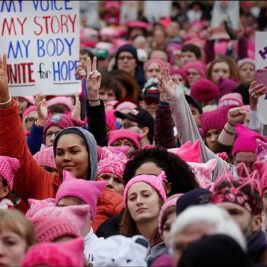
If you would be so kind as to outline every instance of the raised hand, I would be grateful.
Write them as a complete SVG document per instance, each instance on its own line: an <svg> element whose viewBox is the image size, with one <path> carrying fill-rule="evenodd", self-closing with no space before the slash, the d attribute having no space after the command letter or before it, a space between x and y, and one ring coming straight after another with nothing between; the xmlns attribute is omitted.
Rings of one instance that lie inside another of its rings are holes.
<svg viewBox="0 0 267 267"><path fill-rule="evenodd" d="M177 84L171 79L169 68L170 70L169 63L167 66L163 66L161 70L161 77L159 78L160 90L163 91L159 93L162 93L164 95L164 99L173 98L177 95L176 94Z"/></svg>
<svg viewBox="0 0 267 267"><path fill-rule="evenodd" d="M86 70L83 68L81 63L80 63L77 68L76 70L76 74L77 78L82 79L80 80L86 79Z"/></svg>
<svg viewBox="0 0 267 267"><path fill-rule="evenodd" d="M250 104L251 110L255 110L257 109L258 99L262 95L267 93L267 89L265 85L261 83L259 84L258 85L256 81L252 81L249 88L250 102Z"/></svg>
<svg viewBox="0 0 267 267"><path fill-rule="evenodd" d="M8 83L7 66L7 61L5 53L3 56L3 59L0 55L0 106L1 108L5 108L11 105L11 101L7 101L11 98L10 97L8 89ZM6 103L4 102L9 102L5 105L1 105L1 103Z"/></svg>
<svg viewBox="0 0 267 267"><path fill-rule="evenodd" d="M238 122L239 123L243 124L246 116L246 111L240 107L234 107L236 108L231 108L228 112L228 122L231 126L235 126Z"/></svg>
<svg viewBox="0 0 267 267"><path fill-rule="evenodd" d="M81 105L80 101L79 96L77 93L75 96L75 104L73 109L71 113L71 117L73 117L79 120L81 119Z"/></svg>
<svg viewBox="0 0 267 267"><path fill-rule="evenodd" d="M35 104L37 108L38 118L36 124L40 126L44 127L45 122L48 116L48 109L46 104L46 100L45 96L40 95L42 94L37 94L35 98Z"/></svg>
<svg viewBox="0 0 267 267"><path fill-rule="evenodd" d="M95 56L93 59L93 64L90 59L91 58L88 58L87 63L87 76L86 83L88 99L90 101L98 101L99 99L99 91L101 84L101 74L97 69L97 59Z"/></svg>

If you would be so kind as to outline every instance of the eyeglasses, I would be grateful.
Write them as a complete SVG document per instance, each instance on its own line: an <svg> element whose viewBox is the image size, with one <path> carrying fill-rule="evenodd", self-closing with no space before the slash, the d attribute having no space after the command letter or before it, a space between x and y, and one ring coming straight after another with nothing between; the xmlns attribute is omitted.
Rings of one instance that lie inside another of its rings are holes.
<svg viewBox="0 0 267 267"><path fill-rule="evenodd" d="M195 72L187 72L188 77L189 75L193 75L194 76L199 75L199 73Z"/></svg>
<svg viewBox="0 0 267 267"><path fill-rule="evenodd" d="M131 60L135 58L132 56L120 56L119 55L118 60L122 61L126 59L127 60Z"/></svg>
<svg viewBox="0 0 267 267"><path fill-rule="evenodd" d="M129 122L125 122L124 124L123 122L122 128L127 129L131 128L132 127L136 127L134 126L139 127L139 125L138 124L134 124Z"/></svg>
<svg viewBox="0 0 267 267"><path fill-rule="evenodd" d="M27 117L29 118L26 118L25 122L32 122L32 123L38 120L36 119L38 118L31 117Z"/></svg>
<svg viewBox="0 0 267 267"><path fill-rule="evenodd" d="M46 134L46 139L47 137L50 138L54 135L55 135L55 137L58 135L60 131L47 131Z"/></svg>

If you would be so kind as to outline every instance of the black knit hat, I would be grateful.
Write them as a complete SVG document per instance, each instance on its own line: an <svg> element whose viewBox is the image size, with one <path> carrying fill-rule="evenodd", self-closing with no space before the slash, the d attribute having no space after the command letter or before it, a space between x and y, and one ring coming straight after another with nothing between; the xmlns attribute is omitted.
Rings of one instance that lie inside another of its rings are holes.
<svg viewBox="0 0 267 267"><path fill-rule="evenodd" d="M118 58L120 54L120 53L124 52L128 52L132 54L135 59L137 64L139 63L138 58L137 51L135 47L129 44L126 44L124 45L118 48L120 49L117 50L116 57L116 66L117 64Z"/></svg>

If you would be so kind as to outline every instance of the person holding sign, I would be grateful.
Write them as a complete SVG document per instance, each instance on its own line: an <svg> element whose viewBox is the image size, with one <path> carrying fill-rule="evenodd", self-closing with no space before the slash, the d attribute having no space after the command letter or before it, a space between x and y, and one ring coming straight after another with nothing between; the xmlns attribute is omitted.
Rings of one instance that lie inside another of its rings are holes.
<svg viewBox="0 0 267 267"><path fill-rule="evenodd" d="M0 155L18 158L21 167L14 177L14 189L22 199L27 202L28 198L42 199L54 197L58 188L61 183L61 179L63 170L67 170L79 179L92 180L96 180L97 168L97 148L95 139L91 133L79 127L71 127L62 131L58 134L54 143L54 152L56 164L59 174L58 176L48 172L38 165L32 156L27 146L24 133L15 100L12 100L8 88L7 63L5 54L0 60L0 138L1 142ZM96 68L96 58L92 65L90 61L87 62L87 85L91 88L88 97L92 96L97 97L95 92L99 91L101 79L101 75ZM89 99L90 102L98 103L99 99Z"/></svg>

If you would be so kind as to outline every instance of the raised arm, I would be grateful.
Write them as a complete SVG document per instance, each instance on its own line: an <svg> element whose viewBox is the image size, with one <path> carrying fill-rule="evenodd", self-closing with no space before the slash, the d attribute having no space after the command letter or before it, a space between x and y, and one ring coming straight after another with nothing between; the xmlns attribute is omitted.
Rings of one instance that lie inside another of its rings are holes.
<svg viewBox="0 0 267 267"><path fill-rule="evenodd" d="M181 145L185 143L190 140L193 142L200 139L201 151L201 158L202 162L206 162L211 159L216 158L218 163L213 173L213 181L217 177L222 167L233 168L229 164L214 154L211 150L207 148L203 141L193 117L193 116L185 98L182 88L174 83L171 78L167 67L162 67L162 78L163 90L165 95L165 99L170 105L172 113L173 118L177 129L177 134Z"/></svg>
<svg viewBox="0 0 267 267"><path fill-rule="evenodd" d="M20 167L14 178L14 188L20 197L26 201L30 198L42 199L54 196L54 192L53 183L57 180L55 176L41 168L33 158L28 148L21 122L15 101L11 99L8 88L7 63L6 57L4 54L3 59L0 56L0 155L4 155L17 158L20 163Z"/></svg>
<svg viewBox="0 0 267 267"><path fill-rule="evenodd" d="M87 105L88 127L89 131L93 134L99 146L107 146L107 137L106 124L105 111L103 101L100 100L99 95L99 91L101 83L101 73L97 69L97 60L94 56L92 65L90 58L88 58L87 67L87 78L86 82L87 90Z"/></svg>

